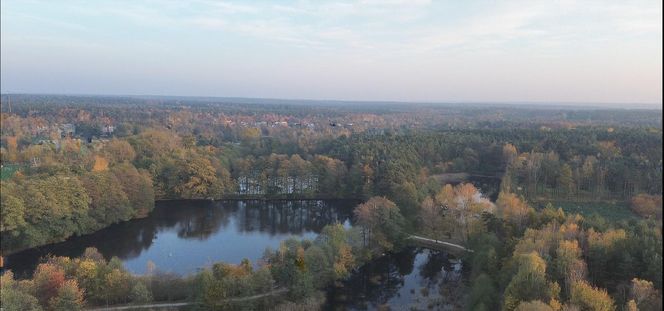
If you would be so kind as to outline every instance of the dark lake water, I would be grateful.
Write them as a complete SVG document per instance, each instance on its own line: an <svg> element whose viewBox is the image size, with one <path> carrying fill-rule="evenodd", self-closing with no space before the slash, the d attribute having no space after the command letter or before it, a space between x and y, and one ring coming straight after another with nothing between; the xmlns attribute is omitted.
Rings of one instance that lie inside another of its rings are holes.
<svg viewBox="0 0 664 311"><path fill-rule="evenodd" d="M31 274L41 258L47 255L79 257L87 247L95 247L108 259L115 255L122 260L129 271L140 274L146 271L148 261L154 262L159 270L184 274L195 272L199 268L220 261L239 264L244 257L254 262L260 259L267 247L277 248L280 242L289 238L314 239L325 225L338 222L350 227L353 209L359 202L350 200L277 200L273 201L180 201L158 202L154 210L148 217L117 224L92 234L68 239L67 241L26 250L6 257L5 268L13 270L18 277Z"/></svg>
<svg viewBox="0 0 664 311"><path fill-rule="evenodd" d="M378 309L389 310L458 310L463 309L461 304L463 295L462 270L462 263L448 253L419 248L408 248L400 252L381 257L363 266L347 280L340 282L327 292L326 310L373 310Z"/></svg>

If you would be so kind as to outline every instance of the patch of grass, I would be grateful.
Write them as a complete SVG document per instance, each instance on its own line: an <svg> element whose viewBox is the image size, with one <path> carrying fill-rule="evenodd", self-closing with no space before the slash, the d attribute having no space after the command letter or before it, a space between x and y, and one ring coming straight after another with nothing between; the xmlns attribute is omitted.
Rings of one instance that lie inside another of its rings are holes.
<svg viewBox="0 0 664 311"><path fill-rule="evenodd" d="M0 170L0 180L6 180L14 176L14 175L19 168L19 165L15 165L5 164Z"/></svg>
<svg viewBox="0 0 664 311"><path fill-rule="evenodd" d="M595 214L599 215L609 221L614 222L636 218L639 217L629 208L629 203L620 201L612 202L594 202L552 201L542 201L537 204L543 208L549 202L556 208L562 208L566 214L579 214L585 217L589 217Z"/></svg>

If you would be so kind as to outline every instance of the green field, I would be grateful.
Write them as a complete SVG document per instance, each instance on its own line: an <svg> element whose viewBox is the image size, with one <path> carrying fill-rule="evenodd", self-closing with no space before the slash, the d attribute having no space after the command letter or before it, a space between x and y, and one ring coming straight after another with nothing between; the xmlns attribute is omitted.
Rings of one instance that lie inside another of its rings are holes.
<svg viewBox="0 0 664 311"><path fill-rule="evenodd" d="M585 217L597 214L611 221L630 220L628 219L638 218L638 216L632 212L627 202L578 202L558 201L543 201L536 204L543 207L549 202L551 202L555 208L561 207L564 210L566 214L573 214L578 213Z"/></svg>

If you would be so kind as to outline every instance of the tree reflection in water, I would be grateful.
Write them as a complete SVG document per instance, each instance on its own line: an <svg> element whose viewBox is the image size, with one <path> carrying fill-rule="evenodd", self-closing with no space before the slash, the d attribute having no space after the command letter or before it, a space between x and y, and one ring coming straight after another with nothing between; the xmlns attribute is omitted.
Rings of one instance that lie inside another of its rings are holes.
<svg viewBox="0 0 664 311"><path fill-rule="evenodd" d="M31 249L8 256L5 263L7 269L11 269L19 276L30 275L41 258L48 255L75 257L80 256L87 247L95 247L108 259L115 255L123 260L131 272L142 273L148 260L154 261L160 269L181 273L189 273L210 262L223 261L238 263L242 258L247 257L254 262L258 260L267 246L276 248L281 240L293 237L314 238L325 225L337 222L350 224L353 209L357 202L348 200L312 200L300 201L296 200L264 201L255 200L251 201L179 201L159 202L154 210L148 217L113 225L90 235L71 238L67 241Z"/></svg>
<svg viewBox="0 0 664 311"><path fill-rule="evenodd" d="M349 279L341 282L340 286L332 288L328 293L327 310L357 310L376 309L381 306L388 306L392 309L439 309L454 308L460 297L453 295L446 291L442 294L441 287L459 287L460 271L454 272L454 263L458 261L446 253L416 248L409 248L401 252L384 256L365 265L351 275Z"/></svg>

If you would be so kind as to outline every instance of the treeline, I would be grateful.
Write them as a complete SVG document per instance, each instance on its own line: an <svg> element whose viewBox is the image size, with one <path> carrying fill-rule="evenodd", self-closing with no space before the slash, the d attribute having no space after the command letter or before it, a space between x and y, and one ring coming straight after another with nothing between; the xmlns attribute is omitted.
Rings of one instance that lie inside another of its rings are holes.
<svg viewBox="0 0 664 311"><path fill-rule="evenodd" d="M68 138L59 141L58 145L50 144L34 144L22 149L14 149L10 146L10 155L30 163L22 165L12 176L1 181L2 192L1 201L2 218L0 224L3 254L11 253L18 250L61 241L73 235L80 235L90 233L112 224L147 215L154 208L155 194L152 175L148 170L137 168L134 162L136 155L134 148L127 141L115 139L102 143L86 144L74 139ZM3 165L8 162L3 152Z"/></svg>
<svg viewBox="0 0 664 311"><path fill-rule="evenodd" d="M14 101L15 112L1 114L0 158L3 182L9 190L23 191L23 184L39 183L46 177L79 179L93 205L121 205L117 208L89 208L94 221L82 220L70 209L55 209L50 213L77 220L53 225L53 239L32 238L18 239L17 226L44 228L29 236L45 235L50 225L46 219L22 211L21 204L35 206L30 197L22 197L19 204L2 199L3 213L9 215L3 223L3 251L46 243L84 232L143 213L124 210L124 197L134 206L144 206L153 199L217 199L229 197L294 198L356 198L365 200L373 196L385 196L398 204L410 224L414 220L419 203L437 191L445 174L462 173L501 177L503 190L523 195L530 200L615 200L626 202L640 195L662 195L661 127L648 128L644 125L611 128L593 115L617 117L607 112L569 112L567 116L585 116L598 121L590 126L552 124L542 120L517 127L488 117L476 122L464 118L483 111L508 112L522 117L533 116L534 112L497 108L485 109L456 107L450 119L435 126L421 122L418 116L396 106L382 110L375 108L360 112L342 107L306 108L306 113L288 114L290 107L216 105L212 102L188 105L184 100L161 105L165 99L154 99L145 109L137 106L143 99L127 98L114 103L111 98L94 98L87 107L83 98L58 96L51 104L46 99L27 96ZM117 128L108 138L87 141L87 131L110 123ZM58 126L70 122L83 132L62 138ZM74 181L66 188L61 187L49 196L74 196L78 184ZM119 170L134 167L141 177L124 178ZM500 189L496 186L484 187L481 192L493 198ZM116 193L111 199L102 198L96 193ZM151 183L150 191L134 185ZM432 107L421 107L429 113L433 113ZM559 118L561 113L548 111Z"/></svg>
<svg viewBox="0 0 664 311"><path fill-rule="evenodd" d="M512 143L504 146L503 153L507 163L506 173L503 179L503 189L523 194L531 199L540 196L552 198L572 200L601 200L616 199L625 201L640 193L651 194L662 194L662 134L641 130L621 130L608 132L604 131L585 132L590 138L581 139L581 144L572 138L580 138L574 135L556 144L551 144L548 149L538 148L521 153ZM564 149L557 144L565 143Z"/></svg>
<svg viewBox="0 0 664 311"><path fill-rule="evenodd" d="M148 263L147 274L138 276L130 274L116 257L107 262L95 249L90 248L79 258L56 257L46 258L36 269L31 279L16 281L9 270L2 277L2 306L7 310L81 310L85 307L127 303L140 304L155 301L189 301L194 310L219 310L276 309L290 310L297 308L310 310L319 308L324 301L322 291L334 281L348 277L352 270L379 254L397 249L403 244L403 219L398 208L393 202L381 197L375 197L355 209L359 227L347 229L340 224L326 226L314 241L286 240L277 250L267 249L263 258L257 266L245 259L239 265L216 263L193 275L181 276L161 272L152 263ZM270 295L281 291L284 295Z"/></svg>
<svg viewBox="0 0 664 311"><path fill-rule="evenodd" d="M441 174L462 172L486 175L503 176L502 189L533 199L580 200L629 200L643 194L661 195L661 136L644 129L622 129L591 128L547 131L526 129L512 130L413 131L401 133L390 131L377 135L369 133L312 140L306 152L286 153L285 143L275 143L273 138L263 138L256 132L247 134L240 144L226 142L220 146L210 145L193 135L180 135L168 128L149 128L130 136L89 143L70 138L61 139L55 144L46 142L19 147L16 141L5 136L6 148L0 149L3 163L20 166L15 176L2 181L7 194L3 202L3 248L5 252L60 240L69 236L90 232L109 224L145 214L154 199L220 199L225 197L300 198L368 198L376 195L388 197L399 205L408 221L413 221L420 202L437 191ZM54 197L41 206L58 206L60 200L73 195L85 207L83 213L76 208L50 208L49 217L27 211L37 206L32 196L24 195L33 183ZM72 180L46 191L45 177ZM76 196L78 184L84 186L88 199ZM51 216L67 220L60 224L47 221ZM497 189L482 189L486 196L497 193Z"/></svg>
<svg viewBox="0 0 664 311"><path fill-rule="evenodd" d="M2 306L7 310L81 310L87 305L100 305L119 304L131 302L136 303L145 303L155 300L166 301L186 298L191 292L191 280L174 275L158 271L154 265L149 263L149 272L142 276L135 276L127 271L120 260L115 257L108 261L94 248L88 248L80 258L56 257L44 258L45 262L38 265L30 279L24 280L15 280L12 272L7 270L2 277Z"/></svg>
<svg viewBox="0 0 664 311"><path fill-rule="evenodd" d="M317 151L343 161L348 166L350 178L347 184L357 187L351 192L369 197L373 195L395 195L399 193L422 199L425 192L413 191L416 184L418 189L431 189L430 177L445 173L465 172L491 176L503 176L503 189L522 194L532 199L538 196L571 200L616 200L628 201L634 196L641 193L656 195L662 193L662 132L636 128L579 128L574 130L510 129L433 131L416 131L400 134L387 132L383 135L362 134L338 138L328 143L321 142ZM413 205L413 200L395 198L402 207L407 208ZM362 179L370 182L361 183Z"/></svg>
<svg viewBox="0 0 664 311"><path fill-rule="evenodd" d="M282 154L272 154L268 156L261 156L257 158L250 156L232 161L231 168L232 175L237 183L235 192L239 195L257 195L270 197L279 195L336 198L346 198L351 196L348 191L346 181L348 173L344 163L336 159L320 155L316 155L307 160L296 154L289 156Z"/></svg>
<svg viewBox="0 0 664 311"><path fill-rule="evenodd" d="M53 175L41 174L26 176L16 176L10 180L1 182L2 192L1 200L2 210L1 230L3 251L7 253L18 250L61 241L71 236L90 233L112 224L138 217L146 216L154 206L154 197L151 179L147 172L138 170L130 163L122 163L103 171L91 171L80 174L66 173Z"/></svg>
<svg viewBox="0 0 664 311"><path fill-rule="evenodd" d="M52 95L2 94L0 98L0 112L5 114L10 112L22 116L38 116L50 119L78 117L81 112L88 115L93 119L98 116L108 116L118 124L148 122L152 119L162 121L168 119L169 114L176 112L192 112L200 115L216 115L220 114L250 116L273 115L292 116L298 118L315 118L327 124L330 120L357 125L358 121L364 122L365 118L358 119L351 117L360 115L381 117L385 120L373 126L384 128L390 127L399 128L405 127L456 128L537 128L543 125L554 128L561 127L598 125L647 126L661 128L662 116L658 110L636 109L607 109L572 107L566 109L536 106L511 107L506 105L438 104L388 103L372 103L311 101L227 98L164 97L76 96Z"/></svg>
<svg viewBox="0 0 664 311"><path fill-rule="evenodd" d="M503 171L501 144L492 137L468 132L440 132L417 131L401 134L388 132L382 135L354 135L348 138L342 137L327 144L322 142L320 151L344 162L348 166L349 174L347 184L356 196L365 199L374 195L387 196L394 201L404 210L404 214L412 218L420 201L426 196L436 191L440 185L435 177L439 174L461 172L481 173L486 175L499 174Z"/></svg>

